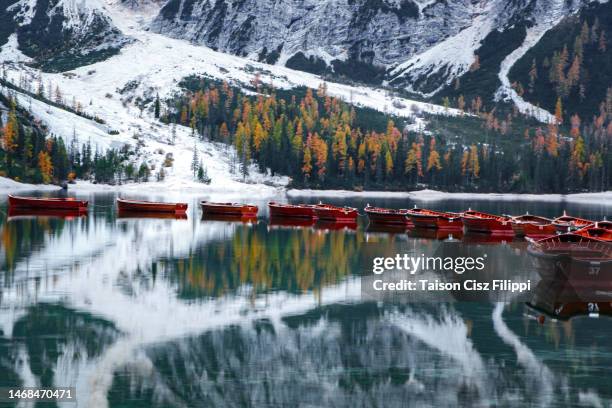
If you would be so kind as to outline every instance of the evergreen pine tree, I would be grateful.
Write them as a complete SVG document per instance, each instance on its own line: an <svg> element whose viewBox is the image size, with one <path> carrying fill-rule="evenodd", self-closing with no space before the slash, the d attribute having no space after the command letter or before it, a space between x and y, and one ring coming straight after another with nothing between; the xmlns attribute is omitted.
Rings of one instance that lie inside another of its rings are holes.
<svg viewBox="0 0 612 408"><path fill-rule="evenodd" d="M159 118L160 116L160 105L159 94L157 94L156 97L154 105L154 114L155 118Z"/></svg>

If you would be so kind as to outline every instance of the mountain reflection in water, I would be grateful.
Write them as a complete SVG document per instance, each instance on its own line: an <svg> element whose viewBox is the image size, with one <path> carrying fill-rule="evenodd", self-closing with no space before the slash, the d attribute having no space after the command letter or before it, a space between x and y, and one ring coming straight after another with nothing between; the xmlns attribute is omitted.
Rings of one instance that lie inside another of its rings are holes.
<svg viewBox="0 0 612 408"><path fill-rule="evenodd" d="M401 304L363 300L359 276L370 268L371 257L430 251L445 237L370 229L361 220L356 229L291 225L263 220L248 223L200 219L194 202L188 220L145 218L118 218L111 205L115 196L95 195L89 217L20 216L9 219L0 215L0 386L76 386L78 401L86 406L345 406L396 406L517 405L558 406L611 403L612 397L605 372L612 362L611 321L585 318L539 323L522 303L457 302L450 304ZM524 242L492 243L474 239L458 245L488 246L494 267L528 275ZM544 213L550 204L541 203Z"/></svg>

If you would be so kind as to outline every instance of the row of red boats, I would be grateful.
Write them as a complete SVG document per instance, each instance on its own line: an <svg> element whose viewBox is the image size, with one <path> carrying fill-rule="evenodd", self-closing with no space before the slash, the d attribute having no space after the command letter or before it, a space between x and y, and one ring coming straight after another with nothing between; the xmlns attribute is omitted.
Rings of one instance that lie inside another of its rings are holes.
<svg viewBox="0 0 612 408"><path fill-rule="evenodd" d="M612 222L608 221L595 222L590 220L566 215L554 219L528 214L514 216L490 214L469 209L460 213L438 211L420 208L406 209L393 209L374 207L367 205L364 210L372 225L385 225L412 228L428 228L442 230L464 230L474 232L523 237L538 239L554 236L559 233L575 231L576 235L606 241L612 241ZM290 204L269 202L270 217L277 217L303 219L316 219L329 222L348 223L355 222L360 213L356 208L335 206L328 204ZM88 205L87 200L78 200L74 198L43 198L9 196L9 207L22 208L56 210L68 210L87 213ZM188 203L173 203L129 200L118 198L117 205L120 212L128 212L186 214ZM256 218L259 210L256 205L229 203L217 203L204 201L199 204L205 214Z"/></svg>

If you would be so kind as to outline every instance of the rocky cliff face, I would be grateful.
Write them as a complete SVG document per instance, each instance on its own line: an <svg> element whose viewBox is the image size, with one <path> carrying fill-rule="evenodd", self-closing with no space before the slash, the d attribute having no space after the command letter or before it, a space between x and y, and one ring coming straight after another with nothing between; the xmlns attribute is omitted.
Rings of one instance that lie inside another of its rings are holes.
<svg viewBox="0 0 612 408"><path fill-rule="evenodd" d="M19 49L26 55L34 60L34 64L46 70L61 71L103 59L116 53L129 39L114 27L110 19L97 2L73 0L8 0L1 3L0 10L0 46L8 42L11 36L15 36Z"/></svg>
<svg viewBox="0 0 612 408"><path fill-rule="evenodd" d="M505 30L517 24L532 25L539 20L557 18L574 12L591 0L347 0L168 0L152 24L154 31L206 45L221 51L318 73L331 72L355 79L379 83L386 80L400 86L422 82L423 77L435 76L435 83L444 83L466 72L474 61L474 52L491 32ZM410 87L412 91L428 93L437 88L429 81L427 85Z"/></svg>

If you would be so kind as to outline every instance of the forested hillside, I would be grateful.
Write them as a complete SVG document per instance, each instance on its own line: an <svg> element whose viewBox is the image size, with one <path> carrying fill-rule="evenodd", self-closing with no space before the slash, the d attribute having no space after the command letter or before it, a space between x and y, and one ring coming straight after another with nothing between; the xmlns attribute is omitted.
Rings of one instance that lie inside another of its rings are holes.
<svg viewBox="0 0 612 408"><path fill-rule="evenodd" d="M581 119L590 121L594 115L598 115L612 104L612 2L596 3L584 9L578 14L567 17L559 24L544 35L537 45L532 48L515 64L510 73L510 77L516 90L523 98L552 112L560 109L564 123L569 124L571 115L578 115ZM609 106L601 106L602 102Z"/></svg>
<svg viewBox="0 0 612 408"><path fill-rule="evenodd" d="M150 170L144 163L138 168L130 162L131 154L127 148L120 151L110 149L104 152L94 151L90 142L86 141L87 135L81 135L85 143L79 143L79 136L75 133L70 144L66 145L63 138L48 134L47 129L24 108L17 105L16 100L9 93L0 93L0 176L9 177L18 181L34 183L55 184L80 179L111 183L127 180L147 181L150 175Z"/></svg>
<svg viewBox="0 0 612 408"><path fill-rule="evenodd" d="M158 102L156 110L162 120L192 127L193 136L234 144L239 154L237 165L245 172L250 162L255 161L261 168L292 176L294 187L405 190L424 186L454 191L555 192L608 189L611 177L609 140L612 133L612 105L592 123L573 122L571 129L566 130L556 125L545 127L529 124L515 112L498 118L495 109L485 112L477 97L469 103L464 101L459 107L471 115L461 118L431 118L433 133L408 131L400 119L354 107L328 95L324 83L317 90L307 89L284 91L262 86L255 77L252 83L253 94L247 94L228 84L201 77L189 77L180 84L186 91L169 102L170 110L160 113Z"/></svg>

